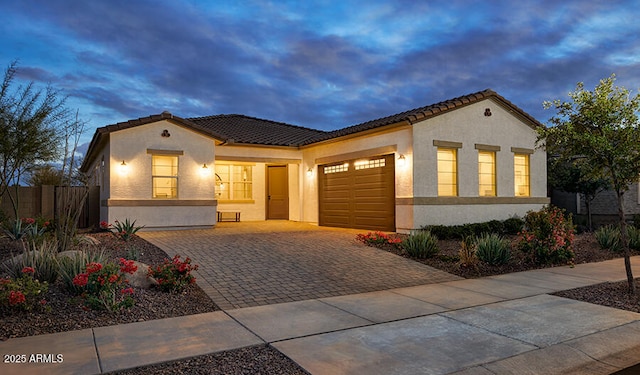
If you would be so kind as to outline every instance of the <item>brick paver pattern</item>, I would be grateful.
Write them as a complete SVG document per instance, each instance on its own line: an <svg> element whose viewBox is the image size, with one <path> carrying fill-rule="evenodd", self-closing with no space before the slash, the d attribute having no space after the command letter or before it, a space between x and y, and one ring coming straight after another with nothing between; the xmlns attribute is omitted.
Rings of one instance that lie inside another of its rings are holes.
<svg viewBox="0 0 640 375"><path fill-rule="evenodd" d="M214 229L138 232L141 237L161 248L170 256L177 254L190 257L200 268L195 274L199 285L221 309L230 309L367 292L455 280L459 277L378 249L366 246L355 240L356 235L368 231L320 227L309 224L285 221L267 221L261 222L218 223Z"/></svg>

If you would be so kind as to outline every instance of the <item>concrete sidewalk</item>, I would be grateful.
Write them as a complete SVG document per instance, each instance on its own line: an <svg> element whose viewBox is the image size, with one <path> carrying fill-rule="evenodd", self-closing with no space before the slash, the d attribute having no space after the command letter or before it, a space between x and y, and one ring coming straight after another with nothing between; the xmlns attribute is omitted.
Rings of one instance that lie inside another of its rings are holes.
<svg viewBox="0 0 640 375"><path fill-rule="evenodd" d="M539 374L607 374L640 362L640 314L552 296L547 293L609 281L626 279L622 258L606 262L523 272L480 279L461 280L375 292L237 309L182 317L0 341L0 351L5 359L11 355L25 355L28 363L32 354L53 354L47 363L0 364L1 374L97 374L269 342L312 374ZM640 270L640 257L633 257L632 262L635 271ZM56 354L61 354L64 360L51 363Z"/></svg>

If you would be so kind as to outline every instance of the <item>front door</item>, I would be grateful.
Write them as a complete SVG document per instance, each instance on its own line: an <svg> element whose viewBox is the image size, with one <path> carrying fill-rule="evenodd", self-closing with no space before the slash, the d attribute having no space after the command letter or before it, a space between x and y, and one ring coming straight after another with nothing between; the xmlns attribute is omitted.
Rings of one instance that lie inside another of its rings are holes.
<svg viewBox="0 0 640 375"><path fill-rule="evenodd" d="M282 219L287 220L289 219L288 212L288 189L287 166L283 165L284 166L267 166L267 219Z"/></svg>

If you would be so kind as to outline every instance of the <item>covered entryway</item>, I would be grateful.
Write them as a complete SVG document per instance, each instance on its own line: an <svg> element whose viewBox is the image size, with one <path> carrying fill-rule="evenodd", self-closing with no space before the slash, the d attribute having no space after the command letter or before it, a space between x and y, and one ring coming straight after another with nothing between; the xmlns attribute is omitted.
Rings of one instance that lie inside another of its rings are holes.
<svg viewBox="0 0 640 375"><path fill-rule="evenodd" d="M395 179L394 156L391 154L363 159L343 161L319 166L318 172L319 196L319 225L326 226L388 231L395 231Z"/></svg>

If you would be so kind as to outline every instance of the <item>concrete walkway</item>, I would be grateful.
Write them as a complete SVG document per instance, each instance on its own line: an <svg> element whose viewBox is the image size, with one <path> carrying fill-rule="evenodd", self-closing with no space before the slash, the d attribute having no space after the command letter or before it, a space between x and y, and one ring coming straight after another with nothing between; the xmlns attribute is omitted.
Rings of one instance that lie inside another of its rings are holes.
<svg viewBox="0 0 640 375"><path fill-rule="evenodd" d="M4 355L25 355L28 362L34 353L61 354L64 360L51 363L0 364L1 374L95 374L168 361L268 342L313 374L607 374L640 362L640 314L552 296L551 292L625 278L622 258L605 262L524 272L479 279L461 280L367 293L229 310L183 317L0 341L0 352ZM633 259L634 272L640 272L640 256Z"/></svg>

